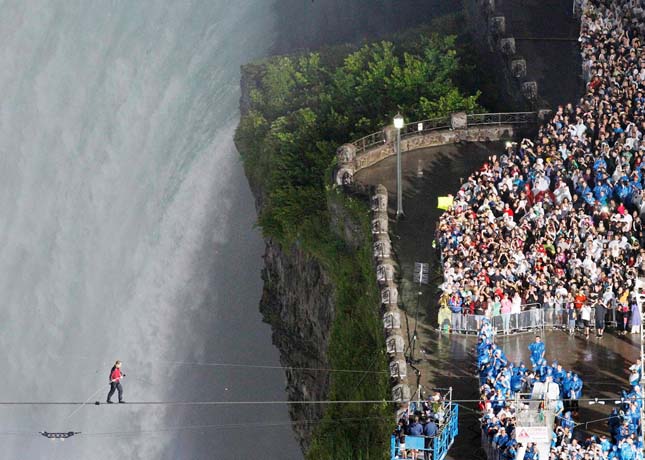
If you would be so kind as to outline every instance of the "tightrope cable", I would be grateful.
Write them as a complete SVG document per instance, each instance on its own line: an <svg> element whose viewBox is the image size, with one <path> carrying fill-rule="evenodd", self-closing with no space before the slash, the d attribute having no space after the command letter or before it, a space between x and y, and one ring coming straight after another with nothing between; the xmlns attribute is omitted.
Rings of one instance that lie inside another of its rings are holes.
<svg viewBox="0 0 645 460"><path fill-rule="evenodd" d="M288 426L302 424L333 423L340 423L361 421L368 420L391 420L391 417L351 417L325 420L324 418L293 421L255 422L248 422L224 424L194 425L152 428L147 430L125 431L103 432L95 432L81 433L85 436L116 436L127 435L150 434L163 432L182 431L188 431L210 429L253 428L266 428Z"/></svg>
<svg viewBox="0 0 645 460"><path fill-rule="evenodd" d="M337 401L329 400L296 401L278 400L273 401L139 401L129 402L122 404L114 403L113 406L125 406L166 405L170 406L185 405L262 405L287 404L384 404L400 402L393 400L341 400ZM60 401L56 402L50 401L6 401L0 402L0 406L25 406L29 405L33 406L42 405L74 405L83 406L87 404L89 400L85 401ZM102 403L98 404L103 406L108 404Z"/></svg>
<svg viewBox="0 0 645 460"><path fill-rule="evenodd" d="M369 416L365 417L351 417L332 419L326 419L322 418L293 421L248 422L222 424L192 425L164 427L160 427L140 430L122 431L98 432L76 432L75 435L81 435L87 437L99 437L122 436L161 433L180 431L197 431L211 429L253 428L256 429L289 426L303 424L309 424L328 423L335 424L371 420L391 420L391 416ZM28 431L7 431L5 432L0 432L0 436L35 436L42 435L42 432Z"/></svg>
<svg viewBox="0 0 645 460"><path fill-rule="evenodd" d="M128 402L124 404L111 404L114 406L131 406L136 405L140 406L151 405L208 405L216 406L235 405L265 405L288 404L321 404L384 404L403 403L403 401L397 400L299 400L295 401L283 400L266 400L264 401L140 401ZM34 406L41 405L78 405L82 406L86 405L91 398L86 401L0 401L0 406L15 406L30 405ZM621 402L619 397L612 398L582 398L575 400L582 402ZM451 402L459 404L468 403L479 403L485 401L481 399L453 399ZM629 397L623 401L641 400L645 399L645 397L634 398ZM519 403L531 401L520 399ZM514 399L509 399L505 402L514 402ZM100 403L99 406L105 406L105 403Z"/></svg>

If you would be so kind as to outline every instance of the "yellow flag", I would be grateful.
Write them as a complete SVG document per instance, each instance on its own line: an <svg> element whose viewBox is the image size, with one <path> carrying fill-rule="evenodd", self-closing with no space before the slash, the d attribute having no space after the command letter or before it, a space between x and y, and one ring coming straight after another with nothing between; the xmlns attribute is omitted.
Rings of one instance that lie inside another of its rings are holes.
<svg viewBox="0 0 645 460"><path fill-rule="evenodd" d="M438 199L438 203L437 207L438 209L447 210L453 205L454 200L452 196L439 196Z"/></svg>

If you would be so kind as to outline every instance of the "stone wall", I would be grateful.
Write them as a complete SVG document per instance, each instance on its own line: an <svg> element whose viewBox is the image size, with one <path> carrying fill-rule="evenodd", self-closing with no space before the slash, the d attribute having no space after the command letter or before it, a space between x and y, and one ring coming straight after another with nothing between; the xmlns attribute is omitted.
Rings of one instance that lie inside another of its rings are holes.
<svg viewBox="0 0 645 460"><path fill-rule="evenodd" d="M507 123L502 125L475 126L458 129L444 129L426 132L419 134L410 135L401 140L401 152L405 152L425 148L462 142L485 142L514 139L520 131L517 127ZM386 127L385 142L357 154L355 144L345 144L339 148L337 153L338 165L335 178L336 184L340 185L350 183L357 172L396 154L395 138L391 133L393 127Z"/></svg>
<svg viewBox="0 0 645 460"><path fill-rule="evenodd" d="M475 37L475 43L479 46L479 51L489 63L489 69L494 72L500 84L502 100L507 107L516 109L533 110L545 109L549 106L541 99L537 82L531 75L530 68L525 57L519 53L516 39L513 35L509 22L498 6L500 0L463 0L469 32Z"/></svg>
<svg viewBox="0 0 645 460"><path fill-rule="evenodd" d="M396 264L392 253L392 247L389 232L388 203L388 191L383 185L379 185L372 199L372 233L374 241L374 256L377 265L376 274L377 280L381 289L381 301L383 316L383 320L392 386L392 401L398 401L397 420L407 408L410 400L410 388L408 382L406 359L404 354L405 348L405 341L403 335L401 312L398 306L398 289L394 277Z"/></svg>
<svg viewBox="0 0 645 460"><path fill-rule="evenodd" d="M287 391L289 400L298 401L327 399L330 385L329 374L318 372L312 369L330 367L327 355L331 326L334 318L335 302L333 285L327 274L318 262L295 245L285 248L268 238L264 257L265 267L262 273L264 288L260 306L264 319L272 328L273 342L280 351L281 364L286 367ZM288 406L291 418L294 422L293 429L304 453L308 450L315 424L298 422L309 420L318 420L323 416L324 406L314 404L295 404Z"/></svg>

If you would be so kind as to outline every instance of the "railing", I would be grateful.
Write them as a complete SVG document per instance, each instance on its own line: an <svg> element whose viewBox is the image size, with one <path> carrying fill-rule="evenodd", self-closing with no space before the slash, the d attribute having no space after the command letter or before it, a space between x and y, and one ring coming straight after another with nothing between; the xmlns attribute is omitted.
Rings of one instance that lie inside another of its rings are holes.
<svg viewBox="0 0 645 460"><path fill-rule="evenodd" d="M542 329L544 326L543 312L540 304L533 303L521 305L522 311L518 313L514 313L495 315L489 318L495 331L508 333L515 332L525 332L536 329ZM486 315L474 315L451 312L450 318L440 318L439 329L445 330L447 325L454 333L477 334Z"/></svg>
<svg viewBox="0 0 645 460"><path fill-rule="evenodd" d="M578 311L562 308L544 308L542 314L544 327L560 328L564 329L575 328L578 324ZM616 327L617 324L616 319L616 312L615 308L607 309L607 313L605 317L605 325ZM595 328L595 308L591 308L591 312L589 324L591 330Z"/></svg>
<svg viewBox="0 0 645 460"><path fill-rule="evenodd" d="M515 113L497 113L475 114L471 114L467 115L467 122L468 126L475 125L490 125L513 124L522 124L537 123L537 114L534 112L517 112Z"/></svg>
<svg viewBox="0 0 645 460"><path fill-rule="evenodd" d="M437 118L419 121L418 122L408 123L401 129L401 139L414 135L423 134L432 131L442 129L447 129L451 127L450 117L440 117L442 118Z"/></svg>
<svg viewBox="0 0 645 460"><path fill-rule="evenodd" d="M381 145L385 144L386 140L384 131L380 131L368 135L353 142L352 143L356 148L357 153L362 152L376 145Z"/></svg>
<svg viewBox="0 0 645 460"><path fill-rule="evenodd" d="M534 112L512 112L510 113L499 113L471 114L467 115L467 126L501 125L506 124L528 124L537 122L537 114ZM429 132L442 129L448 129L452 128L451 116L443 117L417 121L405 124L401 131L401 138L404 138ZM386 144L385 130L370 134L351 143L356 147L356 154L361 153L377 145L382 145Z"/></svg>
<svg viewBox="0 0 645 460"><path fill-rule="evenodd" d="M544 308L539 304L528 304L523 306L523 311L519 313L495 315L489 318L492 326L496 333L519 333L548 328L573 329L580 326L579 311L562 308ZM486 315L474 315L451 312L450 317L440 317L440 330L450 329L453 333L468 334L477 334ZM607 310L605 321L606 326L617 327L616 310L612 308ZM595 328L595 308L591 308L589 324L590 330Z"/></svg>
<svg viewBox="0 0 645 460"><path fill-rule="evenodd" d="M458 408L457 404L451 404L451 408L445 419L445 423L441 426L437 436L430 438L423 436L405 436L405 442L406 454L409 454L411 450L430 454L433 460L443 460L458 434ZM400 458L399 446L397 442L396 437L392 434L390 448L390 456L391 460L398 460Z"/></svg>
<svg viewBox="0 0 645 460"><path fill-rule="evenodd" d="M434 440L433 447L434 453L433 460L443 460L458 434L458 404L452 404L452 410L443 428L439 434Z"/></svg>

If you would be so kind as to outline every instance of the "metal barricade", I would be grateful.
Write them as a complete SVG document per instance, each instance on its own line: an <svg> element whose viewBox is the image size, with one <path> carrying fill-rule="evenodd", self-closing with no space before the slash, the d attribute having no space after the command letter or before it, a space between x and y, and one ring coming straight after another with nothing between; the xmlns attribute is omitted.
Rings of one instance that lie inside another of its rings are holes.
<svg viewBox="0 0 645 460"><path fill-rule="evenodd" d="M503 322L502 315L496 315L491 318L491 324L493 328L493 330L497 332L498 333L502 331L503 331Z"/></svg>
<svg viewBox="0 0 645 460"><path fill-rule="evenodd" d="M483 317L482 315L465 315L464 328L463 333L477 333L480 328Z"/></svg>
<svg viewBox="0 0 645 460"><path fill-rule="evenodd" d="M542 317L543 327L559 329L566 329L582 327L582 322L579 310L563 308L558 306L542 309ZM589 323L589 327L591 328L595 327L595 308L592 308L591 311ZM607 316L606 323L610 325L612 318L611 311L609 311Z"/></svg>
<svg viewBox="0 0 645 460"><path fill-rule="evenodd" d="M617 328L618 326L617 316L615 307L608 309L605 322L605 325L611 327Z"/></svg>
<svg viewBox="0 0 645 460"><path fill-rule="evenodd" d="M539 319L539 309L529 309L531 310L524 311L518 314L518 319L517 330L524 332L537 328L541 327Z"/></svg>
<svg viewBox="0 0 645 460"><path fill-rule="evenodd" d="M556 309L552 307L548 307L541 310L542 322L543 327L553 327L560 326L558 320L558 316L556 313ZM561 315L562 309L558 309L559 316L561 319L562 313Z"/></svg>
<svg viewBox="0 0 645 460"><path fill-rule="evenodd" d="M496 333L503 333L508 334L531 331L537 329L544 329L545 318L552 322L553 314L544 314L539 303L523 304L521 313L515 313L496 315L490 318L491 324ZM452 313L452 333L471 334L477 334L486 316L482 315L472 315L468 314L464 315Z"/></svg>

